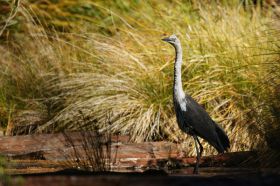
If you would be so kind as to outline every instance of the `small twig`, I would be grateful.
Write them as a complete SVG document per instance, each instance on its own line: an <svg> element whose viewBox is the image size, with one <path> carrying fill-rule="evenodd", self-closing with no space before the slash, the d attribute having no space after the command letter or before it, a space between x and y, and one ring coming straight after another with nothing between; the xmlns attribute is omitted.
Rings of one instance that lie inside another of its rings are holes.
<svg viewBox="0 0 280 186"><path fill-rule="evenodd" d="M18 11L19 5L20 7L20 0L14 0L13 3L15 6L11 12L10 13L6 21L5 22L4 26L1 28L0 32L0 36L2 35L5 29L6 29L10 22L16 15Z"/></svg>

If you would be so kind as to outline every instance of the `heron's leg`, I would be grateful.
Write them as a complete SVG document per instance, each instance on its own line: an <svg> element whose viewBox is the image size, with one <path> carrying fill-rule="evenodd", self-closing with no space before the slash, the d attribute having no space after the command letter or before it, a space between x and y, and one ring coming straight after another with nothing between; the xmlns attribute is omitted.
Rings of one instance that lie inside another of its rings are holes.
<svg viewBox="0 0 280 186"><path fill-rule="evenodd" d="M196 139L200 147L200 158L202 155L203 151L203 147L199 140L197 136L194 136Z"/></svg>
<svg viewBox="0 0 280 186"><path fill-rule="evenodd" d="M197 158L196 164L193 171L193 174L198 174L199 162L200 158L200 154L197 143L198 139L197 141L197 137L198 136L194 135L193 136L195 143L195 145L197 156L196 160Z"/></svg>

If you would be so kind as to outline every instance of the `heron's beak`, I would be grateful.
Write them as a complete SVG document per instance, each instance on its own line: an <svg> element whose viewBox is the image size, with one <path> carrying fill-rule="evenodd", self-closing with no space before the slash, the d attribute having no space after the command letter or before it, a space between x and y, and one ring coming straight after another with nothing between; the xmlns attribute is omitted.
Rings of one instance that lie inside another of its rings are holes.
<svg viewBox="0 0 280 186"><path fill-rule="evenodd" d="M165 37L167 38L162 38L161 40L166 42L170 42L171 41L169 37Z"/></svg>

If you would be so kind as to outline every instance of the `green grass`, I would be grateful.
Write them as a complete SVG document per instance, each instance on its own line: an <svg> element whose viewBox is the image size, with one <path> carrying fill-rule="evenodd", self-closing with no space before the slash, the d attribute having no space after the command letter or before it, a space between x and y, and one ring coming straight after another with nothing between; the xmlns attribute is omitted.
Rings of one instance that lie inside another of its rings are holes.
<svg viewBox="0 0 280 186"><path fill-rule="evenodd" d="M24 18L24 35L20 35L13 47L1 46L0 51L5 53L0 60L1 101L0 106L1 121L4 126L10 121L14 125L14 133L48 132L66 130L76 130L85 116L89 127L97 126L103 131L109 128L105 123L107 114L112 112L110 130L131 136L131 140L138 141L160 140L165 139L184 143L188 154L194 154L193 141L178 129L173 109L172 96L174 49L161 41L162 35L176 33L181 40L184 49L183 80L184 90L205 107L215 121L221 124L231 139L231 151L247 150L265 147L270 128L279 129L278 119L272 111L276 96L275 91L279 81L279 32L274 26L275 22L269 12L263 15L257 11L245 12L239 3L210 4L204 5L197 2L167 1L160 3L156 1L113 1L109 3L87 1L79 2L69 0L50 6L42 5L35 2L32 5L33 11L20 10ZM207 146L205 154L213 153L214 149ZM32 24L32 14L37 24ZM39 25L37 19L42 20Z"/></svg>

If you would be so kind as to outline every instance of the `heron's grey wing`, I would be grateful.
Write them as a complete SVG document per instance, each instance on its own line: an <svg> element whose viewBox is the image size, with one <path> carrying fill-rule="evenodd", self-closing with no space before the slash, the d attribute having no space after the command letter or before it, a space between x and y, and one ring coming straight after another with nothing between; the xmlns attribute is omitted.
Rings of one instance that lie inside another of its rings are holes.
<svg viewBox="0 0 280 186"><path fill-rule="evenodd" d="M193 98L188 95L187 94L185 98L186 104L186 111L184 112L184 116L186 123L186 125L190 125L193 129L195 134L201 137L207 141L213 146L220 152L222 152L226 150L229 146L229 141L227 136L220 126L212 120L208 113L207 113L203 107L196 102Z"/></svg>
<svg viewBox="0 0 280 186"><path fill-rule="evenodd" d="M185 116L184 115L185 120L187 123L187 125L190 125L196 133L199 136L207 140L208 139L215 135L214 130L215 132L215 127L213 121L203 107L196 102L193 98L187 95L186 95L185 99L186 103L186 111L184 112Z"/></svg>

